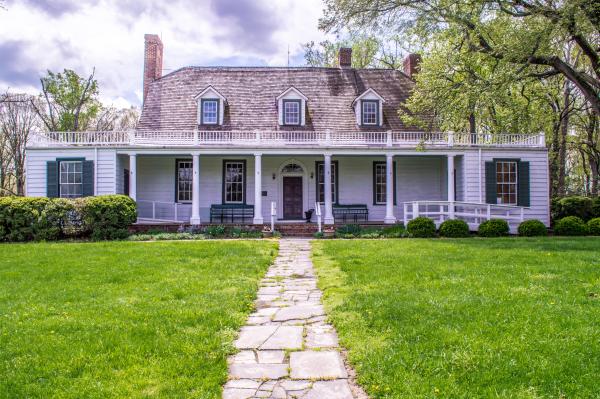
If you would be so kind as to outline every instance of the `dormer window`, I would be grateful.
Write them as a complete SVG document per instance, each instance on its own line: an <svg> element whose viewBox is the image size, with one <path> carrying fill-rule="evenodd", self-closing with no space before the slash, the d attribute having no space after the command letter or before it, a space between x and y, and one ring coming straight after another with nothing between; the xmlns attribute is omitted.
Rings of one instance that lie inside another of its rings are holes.
<svg viewBox="0 0 600 399"><path fill-rule="evenodd" d="M283 100L283 115L284 125L300 125L300 121L301 117L300 112L301 104L301 100Z"/></svg>
<svg viewBox="0 0 600 399"><path fill-rule="evenodd" d="M300 91L293 87L290 87L280 95L277 98L278 120L280 126L304 126L306 122L306 104L308 99Z"/></svg>
<svg viewBox="0 0 600 399"><path fill-rule="evenodd" d="M356 116L356 122L359 126L380 127L383 125L383 107L384 99L376 91L371 88L369 88L354 100L352 104L354 108Z"/></svg>
<svg viewBox="0 0 600 399"><path fill-rule="evenodd" d="M218 124L219 110L219 99L201 99L201 124L206 125L210 124L211 125Z"/></svg>
<svg viewBox="0 0 600 399"><path fill-rule="evenodd" d="M198 105L197 109L198 113L197 122L200 125L222 125L224 120L224 110L227 103L226 98L219 93L216 89L211 86L209 86L194 97Z"/></svg>
<svg viewBox="0 0 600 399"><path fill-rule="evenodd" d="M362 125L379 125L378 121L379 111L379 100L361 100L362 108Z"/></svg>

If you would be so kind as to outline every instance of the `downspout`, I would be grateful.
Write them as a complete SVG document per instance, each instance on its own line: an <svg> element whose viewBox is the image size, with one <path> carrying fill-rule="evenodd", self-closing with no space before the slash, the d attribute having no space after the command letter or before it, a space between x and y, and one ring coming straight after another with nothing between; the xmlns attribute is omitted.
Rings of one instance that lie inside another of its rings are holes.
<svg viewBox="0 0 600 399"><path fill-rule="evenodd" d="M479 188L479 204L483 203L482 181L482 150L480 147L478 150L478 168Z"/></svg>
<svg viewBox="0 0 600 399"><path fill-rule="evenodd" d="M97 175L98 167L98 149L96 146L94 149L94 195L97 195L97 189L98 173Z"/></svg>

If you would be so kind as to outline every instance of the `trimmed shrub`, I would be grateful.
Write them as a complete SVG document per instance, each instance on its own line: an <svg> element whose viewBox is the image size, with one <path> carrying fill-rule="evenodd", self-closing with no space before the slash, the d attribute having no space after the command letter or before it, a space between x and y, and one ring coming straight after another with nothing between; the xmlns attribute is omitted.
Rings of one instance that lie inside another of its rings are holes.
<svg viewBox="0 0 600 399"><path fill-rule="evenodd" d="M443 222L440 226L439 232L441 237L454 238L461 238L470 236L469 228L468 224L464 221L459 219L451 219Z"/></svg>
<svg viewBox="0 0 600 399"><path fill-rule="evenodd" d="M212 238L217 238L224 237L226 233L226 231L225 226L221 225L216 225L218 226L208 226L205 231L206 235Z"/></svg>
<svg viewBox="0 0 600 399"><path fill-rule="evenodd" d="M559 220L569 216L574 216L578 217L584 221L591 219L594 215L594 202L591 198L580 196L570 196L557 200L553 200L552 213L553 220Z"/></svg>
<svg viewBox="0 0 600 399"><path fill-rule="evenodd" d="M588 234L596 236L600 236L600 217L590 219L587 223Z"/></svg>
<svg viewBox="0 0 600 399"><path fill-rule="evenodd" d="M478 235L484 237L498 237L505 236L509 235L509 225L505 220L501 219L491 219L480 224L478 230Z"/></svg>
<svg viewBox="0 0 600 399"><path fill-rule="evenodd" d="M428 238L435 237L436 233L436 227L434 222L432 219L424 217L418 217L408 222L407 227L407 231L410 237L419 238Z"/></svg>
<svg viewBox="0 0 600 399"><path fill-rule="evenodd" d="M384 229L380 232L382 236L388 238L399 238L404 237L406 233L406 229L403 223L398 223L391 226L383 228Z"/></svg>
<svg viewBox="0 0 600 399"><path fill-rule="evenodd" d="M554 232L556 235L569 236L582 236L587 234L587 227L584 221L580 218L576 216L568 216L561 219L556 222L554 228Z"/></svg>
<svg viewBox="0 0 600 399"><path fill-rule="evenodd" d="M2 197L0 201L0 240L7 241L24 241L59 238L60 231L50 227L49 223L44 216L44 211L51 200L47 198L15 197Z"/></svg>
<svg viewBox="0 0 600 399"><path fill-rule="evenodd" d="M103 195L105 196L87 197L84 199L83 210L83 219L86 230L90 232L92 240L103 240L122 239L128 237L128 227L135 222L137 217L136 204L130 197L123 195Z"/></svg>
<svg viewBox="0 0 600 399"><path fill-rule="evenodd" d="M521 223L518 227L518 232L519 236L529 237L538 236L547 236L548 232L546 227L541 221L533 219L534 220L527 220Z"/></svg>
<svg viewBox="0 0 600 399"><path fill-rule="evenodd" d="M593 200L592 209L592 213L594 218L599 218L600 216L600 195Z"/></svg>
<svg viewBox="0 0 600 399"><path fill-rule="evenodd" d="M336 228L335 235L336 237L347 238L352 238L348 236L351 236L356 237L360 235L362 230L362 229L359 225L353 224L349 224L341 226L337 230Z"/></svg>

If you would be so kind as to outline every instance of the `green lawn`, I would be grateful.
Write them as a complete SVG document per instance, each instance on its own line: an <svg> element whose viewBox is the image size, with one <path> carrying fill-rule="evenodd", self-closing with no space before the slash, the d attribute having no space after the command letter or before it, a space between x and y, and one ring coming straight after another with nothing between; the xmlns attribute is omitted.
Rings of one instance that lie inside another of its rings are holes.
<svg viewBox="0 0 600 399"><path fill-rule="evenodd" d="M600 238L472 239L458 240L348 240L316 241L314 256L326 307L352 362L357 369L359 381L374 398L600 398Z"/></svg>
<svg viewBox="0 0 600 399"><path fill-rule="evenodd" d="M251 309L259 280L276 254L277 243L264 241L204 241L200 242L3 244L0 248L0 398L220 398L221 386L226 380L226 355L232 351L232 339Z"/></svg>

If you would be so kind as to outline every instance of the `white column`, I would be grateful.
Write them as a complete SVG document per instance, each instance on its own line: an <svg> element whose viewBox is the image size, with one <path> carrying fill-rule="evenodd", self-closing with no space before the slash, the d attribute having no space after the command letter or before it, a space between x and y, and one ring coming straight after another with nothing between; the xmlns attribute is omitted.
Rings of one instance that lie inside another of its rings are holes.
<svg viewBox="0 0 600 399"><path fill-rule="evenodd" d="M334 220L332 206L332 192L331 188L332 184L331 169L331 154L327 152L324 156L324 195L325 209L324 224L329 225L334 224Z"/></svg>
<svg viewBox="0 0 600 399"><path fill-rule="evenodd" d="M192 193L192 209L190 221L190 225L200 225L199 205L200 203L200 174L199 176L200 168L200 162L198 153L192 153L193 160Z"/></svg>
<svg viewBox="0 0 600 399"><path fill-rule="evenodd" d="M137 158L136 154L130 154L129 157L129 195L135 202L137 197L137 190L136 192L137 184Z"/></svg>
<svg viewBox="0 0 600 399"><path fill-rule="evenodd" d="M394 185L393 157L392 154L386 154L386 214L384 219L384 223L388 224L392 224L396 222L396 219L394 215L393 191Z"/></svg>
<svg viewBox="0 0 600 399"><path fill-rule="evenodd" d="M255 157L255 178L254 183L255 187L254 208L254 216L253 223L263 225L262 206L262 154L256 152Z"/></svg>
<svg viewBox="0 0 600 399"><path fill-rule="evenodd" d="M448 216L450 219L454 219L455 207L454 208L455 196L454 177L455 173L454 168L454 155L447 155L447 183L448 203L449 201L448 207L449 213L448 211Z"/></svg>

